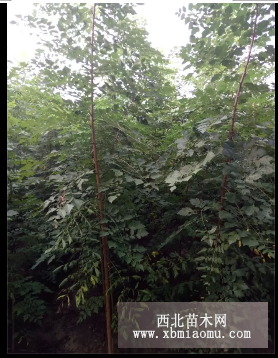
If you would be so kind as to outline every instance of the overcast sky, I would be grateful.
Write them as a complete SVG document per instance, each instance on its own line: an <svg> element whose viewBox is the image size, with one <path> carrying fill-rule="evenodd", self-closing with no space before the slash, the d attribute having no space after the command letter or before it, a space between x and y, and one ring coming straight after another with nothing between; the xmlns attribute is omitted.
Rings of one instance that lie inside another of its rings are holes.
<svg viewBox="0 0 278 358"><path fill-rule="evenodd" d="M137 12L138 16L144 18L147 23L146 28L149 34L149 41L158 49L166 55L176 46L185 46L189 41L189 34L188 26L175 14L181 6L188 5L188 2L176 0L170 1L149 1L140 6L137 6ZM14 0L8 3L8 35L7 39L8 51L8 60L17 61L29 61L33 57L36 46L36 37L28 35L30 30L22 25L16 26L9 23L13 20L19 20L14 16L19 14L24 15L32 14L33 4L30 0L24 1ZM181 71L183 67L181 59L177 57L171 60L172 65ZM270 43L274 45L274 36ZM49 1L52 2L66 2L64 1ZM270 82L274 82L273 77ZM203 3L210 1L204 0ZM122 3L127 1L118 1ZM222 1L226 3L231 1Z"/></svg>
<svg viewBox="0 0 278 358"><path fill-rule="evenodd" d="M153 46L157 48L167 55L174 46L178 46L185 45L189 40L189 34L187 28L181 20L175 14L184 3L179 1L174 1L170 2L149 2L143 5L137 7L138 16L145 18L147 22L146 28L149 33L149 39ZM15 20L19 20L14 16L17 14L26 15L32 13L33 4L28 2L23 1L21 2L14 2L8 3L8 60L27 61L31 59L34 53L36 38L29 35L29 29L21 25L17 26L9 24L10 21Z"/></svg>

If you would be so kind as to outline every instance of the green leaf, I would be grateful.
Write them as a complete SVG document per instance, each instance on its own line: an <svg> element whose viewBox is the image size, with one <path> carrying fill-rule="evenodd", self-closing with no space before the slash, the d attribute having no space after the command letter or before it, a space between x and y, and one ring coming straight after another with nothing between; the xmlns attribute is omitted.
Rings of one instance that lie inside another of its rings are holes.
<svg viewBox="0 0 278 358"><path fill-rule="evenodd" d="M108 200L111 204L117 197L117 195L113 195L115 196L110 196L109 195Z"/></svg>
<svg viewBox="0 0 278 358"><path fill-rule="evenodd" d="M47 215L51 213L52 212L57 211L57 208L53 208L49 209L49 211L45 214Z"/></svg>
<svg viewBox="0 0 278 358"><path fill-rule="evenodd" d="M242 231L238 231L239 236L242 237L248 237L249 236L249 232L245 230L246 231L240 230Z"/></svg>
<svg viewBox="0 0 278 358"><path fill-rule="evenodd" d="M67 214L66 210L62 209L59 209L57 213L57 214L63 218L65 218L66 214Z"/></svg>
<svg viewBox="0 0 278 358"><path fill-rule="evenodd" d="M237 269L237 270L233 272L233 274L239 277L245 277L246 275L246 270L244 269Z"/></svg>
<svg viewBox="0 0 278 358"><path fill-rule="evenodd" d="M205 257L202 256L200 257L195 258L195 262L196 260L197 262L205 260Z"/></svg>
<svg viewBox="0 0 278 358"><path fill-rule="evenodd" d="M190 203L194 206L198 207L202 207L202 205L200 201L201 200L197 198L195 199L190 199Z"/></svg>
<svg viewBox="0 0 278 358"><path fill-rule="evenodd" d="M228 212L223 210L222 210L219 212L219 216L221 220L224 219L230 219L234 217Z"/></svg>
<svg viewBox="0 0 278 358"><path fill-rule="evenodd" d="M108 244L109 248L118 248L118 246L116 242L108 241ZM104 236L107 236L106 232ZM99 236L102 237L102 235Z"/></svg>
<svg viewBox="0 0 278 358"><path fill-rule="evenodd" d="M225 197L227 201L229 201L231 203L235 203L236 196L235 193L226 193Z"/></svg>
<svg viewBox="0 0 278 358"><path fill-rule="evenodd" d="M25 314L23 317L24 322L31 316L29 314Z"/></svg>
<svg viewBox="0 0 278 358"><path fill-rule="evenodd" d="M125 178L127 182L131 182L134 181L134 178L130 177L132 176L126 175L125 174Z"/></svg>
<svg viewBox="0 0 278 358"><path fill-rule="evenodd" d="M202 252L207 252L208 250L208 248L204 248L200 250L197 254L204 253Z"/></svg>
<svg viewBox="0 0 278 358"><path fill-rule="evenodd" d="M232 146L233 144L232 145L231 141L227 141L229 142L224 142L223 145L223 154L229 158L233 158L235 156L235 152Z"/></svg>
<svg viewBox="0 0 278 358"><path fill-rule="evenodd" d="M214 226L215 227L211 227L213 228L207 232L210 234L212 234L216 231L217 227L218 226Z"/></svg>
<svg viewBox="0 0 278 358"><path fill-rule="evenodd" d="M77 186L78 186L79 190L82 190L82 183L86 181L88 181L88 179L79 179Z"/></svg>
<svg viewBox="0 0 278 358"><path fill-rule="evenodd" d="M228 68L233 68L235 66L235 62L231 60L223 60L221 63L222 65Z"/></svg>
<svg viewBox="0 0 278 358"><path fill-rule="evenodd" d="M141 280L141 277L137 275L133 275L132 277L137 280Z"/></svg>
<svg viewBox="0 0 278 358"><path fill-rule="evenodd" d="M218 29L218 31L217 31L219 36L220 36L226 32L226 26L225 25L221 25Z"/></svg>
<svg viewBox="0 0 278 358"><path fill-rule="evenodd" d="M224 45L219 45L221 46L216 46L215 49L215 55L219 58L221 58L225 53L227 49L228 48Z"/></svg>
<svg viewBox="0 0 278 358"><path fill-rule="evenodd" d="M19 213L16 211L12 210L8 210L7 212L7 216L9 217L18 215Z"/></svg>
<svg viewBox="0 0 278 358"><path fill-rule="evenodd" d="M135 216L129 215L125 215L123 218L124 221L126 221L130 220Z"/></svg>
<svg viewBox="0 0 278 358"><path fill-rule="evenodd" d="M67 214L69 214L73 208L74 206L71 204L65 204L64 207L63 207Z"/></svg>
<svg viewBox="0 0 278 358"><path fill-rule="evenodd" d="M143 229L139 229L136 235L137 238L139 238L147 236L149 233L144 229L146 228L141 228Z"/></svg>
<svg viewBox="0 0 278 358"><path fill-rule="evenodd" d="M59 181L57 182L59 182L63 180L63 177L59 174L55 175L51 175L49 176L49 180Z"/></svg>
<svg viewBox="0 0 278 358"><path fill-rule="evenodd" d="M84 204L84 201L83 201L79 199L73 198L72 202L74 206L78 209Z"/></svg>
<svg viewBox="0 0 278 358"><path fill-rule="evenodd" d="M234 290L234 295L239 298L244 297L244 293L240 290Z"/></svg>
<svg viewBox="0 0 278 358"><path fill-rule="evenodd" d="M134 179L135 184L138 185L143 183L144 182L140 179Z"/></svg>
<svg viewBox="0 0 278 358"><path fill-rule="evenodd" d="M211 80L213 82L217 81L218 80L222 77L222 74L217 74L213 75L213 76Z"/></svg>
<svg viewBox="0 0 278 358"><path fill-rule="evenodd" d="M238 285L240 289L244 290L248 290L250 288L246 285L247 284L243 282L241 283L236 284Z"/></svg>
<svg viewBox="0 0 278 358"><path fill-rule="evenodd" d="M201 164L203 166L210 162L215 156L217 154L213 153L215 152L209 151L206 156L204 160ZM194 170L193 173L195 172Z"/></svg>
<svg viewBox="0 0 278 358"><path fill-rule="evenodd" d="M46 200L43 205L43 209L47 208L48 206L51 202L52 201Z"/></svg>
<svg viewBox="0 0 278 358"><path fill-rule="evenodd" d="M230 27L232 31L234 34L234 35L239 36L241 32L240 28L236 25L233 25Z"/></svg>
<svg viewBox="0 0 278 358"><path fill-rule="evenodd" d="M116 169L113 169L114 173L115 173L116 177L122 176L123 174L123 172Z"/></svg>
<svg viewBox="0 0 278 358"><path fill-rule="evenodd" d="M55 258L57 256L54 255L52 256L51 256L47 263L48 264L52 262Z"/></svg>
<svg viewBox="0 0 278 358"><path fill-rule="evenodd" d="M196 27L196 26L192 28L191 33L192 36L196 34L198 31L199 33L200 28L199 30L199 27Z"/></svg>
<svg viewBox="0 0 278 358"><path fill-rule="evenodd" d="M196 211L195 211L190 208L187 207L182 209L176 214L183 216L188 216L196 213Z"/></svg>
<svg viewBox="0 0 278 358"><path fill-rule="evenodd" d="M144 271L144 266L141 264L136 264L135 268L136 266L136 270L140 271Z"/></svg>
<svg viewBox="0 0 278 358"><path fill-rule="evenodd" d="M243 207L243 209L246 214L246 215L250 216L253 215L254 211L255 213L255 206L253 205L249 206L247 206Z"/></svg>
<svg viewBox="0 0 278 358"><path fill-rule="evenodd" d="M225 14L228 16L232 14L233 10L233 9L232 5L230 5L226 7L225 10Z"/></svg>
<svg viewBox="0 0 278 358"><path fill-rule="evenodd" d="M231 245L235 242L239 240L240 240L240 238L238 234L237 233L233 233L235 234L229 235L228 240L229 245Z"/></svg>
<svg viewBox="0 0 278 358"><path fill-rule="evenodd" d="M248 237L250 238L243 238L242 240L243 246L249 246L251 248L255 247L253 248L255 248L259 246L259 241L258 243L257 239L253 238Z"/></svg>

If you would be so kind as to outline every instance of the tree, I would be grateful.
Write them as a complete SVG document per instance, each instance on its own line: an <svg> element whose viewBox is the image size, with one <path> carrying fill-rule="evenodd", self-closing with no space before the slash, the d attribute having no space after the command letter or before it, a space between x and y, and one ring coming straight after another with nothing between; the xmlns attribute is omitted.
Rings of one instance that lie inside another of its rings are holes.
<svg viewBox="0 0 278 358"><path fill-rule="evenodd" d="M98 4L96 14L96 37L93 60L90 51L91 9L85 4L46 4L37 7L37 13L25 19L35 31L41 31L41 46L31 64L19 64L10 71L8 81L8 179L9 256L10 314L11 321L16 321L15 331L20 330L28 308L24 297L42 299L41 291L51 288L60 303L74 305L79 312L79 322L83 322L92 314L101 313L104 300L102 287L100 238L107 237L110 254L109 276L113 310L113 329L117 332L117 301L267 301L273 310L274 244L274 91L269 81L274 69L273 48L267 43L273 34L272 4L260 5L254 45L237 107L233 140L228 138L235 96L244 67L253 27L254 4L189 4L187 15L183 7L178 13L191 29L190 43L180 50L180 56L191 72L183 76L183 87L189 83L194 86L191 97L180 98L174 80L177 73L169 68L169 62L146 41L147 32L133 18L137 7L129 4ZM100 189L96 190L95 170L93 165L89 121L91 61L94 74L94 117L100 176ZM34 334L33 319L44 320L48 299L35 309L28 326ZM104 216L100 219L97 197L102 192ZM223 204L220 197L224 174L228 176ZM43 38L45 32L53 37ZM124 330L119 333L128 337Z"/></svg>

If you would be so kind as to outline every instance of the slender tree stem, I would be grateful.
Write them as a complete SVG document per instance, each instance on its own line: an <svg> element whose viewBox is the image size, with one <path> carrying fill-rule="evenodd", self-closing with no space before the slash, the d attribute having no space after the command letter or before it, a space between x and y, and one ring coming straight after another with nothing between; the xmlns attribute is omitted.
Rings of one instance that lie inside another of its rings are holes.
<svg viewBox="0 0 278 358"><path fill-rule="evenodd" d="M99 206L100 216L100 220L104 219L103 206L102 194L100 192L100 180L99 167L98 163L96 141L95 137L94 116L94 77L93 66L94 44L94 36L95 18L96 4L93 5L92 25L91 48L92 59L91 74L91 80L92 90L91 97L90 118L91 132L92 138L93 154L95 169L96 179L97 193ZM105 236L101 238L102 254L102 276L104 285L103 286L105 301L106 328L108 347L108 353L113 353L112 335L111 328L111 305L110 296L108 293L110 287L109 276L109 270L108 266L109 260L109 253L107 241L107 237ZM101 230L104 231L105 229L105 224L101 222Z"/></svg>
<svg viewBox="0 0 278 358"><path fill-rule="evenodd" d="M252 47L253 47L255 36L255 31L257 22L258 14L258 4L256 4L256 13L254 21L253 31L252 35L251 42L247 58L243 73L240 81L233 107L232 119L231 120L231 125L228 139L233 141L234 130L234 126L236 111L240 94L245 76L247 72L248 65L250 61ZM227 175L223 175L223 180L221 192L221 197L220 201L221 205L220 211L223 210L223 204L225 196L227 179ZM221 220L220 217L218 221L217 236L217 240L219 240L220 234ZM226 159L225 163L231 162L230 161L230 159Z"/></svg>

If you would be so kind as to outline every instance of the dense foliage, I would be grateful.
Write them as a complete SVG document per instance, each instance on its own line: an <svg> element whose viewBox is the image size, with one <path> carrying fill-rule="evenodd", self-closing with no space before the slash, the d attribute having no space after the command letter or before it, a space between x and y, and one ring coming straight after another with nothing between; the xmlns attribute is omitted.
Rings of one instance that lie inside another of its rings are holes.
<svg viewBox="0 0 278 358"><path fill-rule="evenodd" d="M274 34L274 4L260 4L254 46L236 112L234 140L228 140L234 99L245 64L253 28L254 4L191 4L178 10L177 15L191 30L190 42L175 53L185 64L184 72L179 73L180 83L176 83L177 71L172 69L169 61L147 41L147 32L135 18L136 6L129 4L97 4L94 58L90 52L92 10L85 4L54 4L36 5L33 16L21 17L40 37L40 43L33 61L12 67L8 75L8 317L10 345L32 341L37 324L42 324L47 316L54 314L52 306L58 301L61 306L74 306L79 312L78 322L83 322L90 316L103 310L100 237L108 236L110 261L109 269L113 302L113 328L117 332L117 301L267 301L273 314L274 283L274 86L270 82L274 72L274 46L268 43ZM91 85L91 62L94 74L94 112L98 153L106 228L101 231L99 216L89 120ZM180 97L178 87L193 84L192 94ZM223 209L220 201L223 175L228 175ZM219 218L221 223L218 235Z"/></svg>

